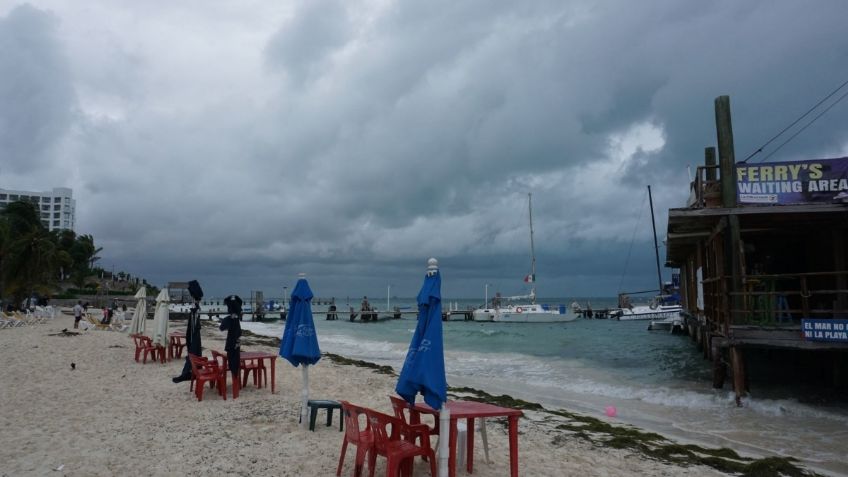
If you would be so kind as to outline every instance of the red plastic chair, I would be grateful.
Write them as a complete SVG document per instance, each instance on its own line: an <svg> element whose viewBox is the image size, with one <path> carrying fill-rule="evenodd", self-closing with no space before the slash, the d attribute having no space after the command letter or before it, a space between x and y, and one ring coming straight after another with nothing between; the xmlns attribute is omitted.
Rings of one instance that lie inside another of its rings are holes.
<svg viewBox="0 0 848 477"><path fill-rule="evenodd" d="M157 356L159 352L159 348L154 345L151 338L147 337L147 336L138 334L133 336L136 341L136 348L135 359L137 362L140 354L142 354L142 362L146 364L147 358L149 354L153 362L157 361Z"/></svg>
<svg viewBox="0 0 848 477"><path fill-rule="evenodd" d="M357 446L353 475L356 477L361 477L365 459L373 444L373 435L368 417L366 408L352 404L343 400L341 402L345 431L336 475L341 477L341 473L348 443L351 443Z"/></svg>
<svg viewBox="0 0 848 477"><path fill-rule="evenodd" d="M222 368L225 372L228 371L228 365L227 354L219 352L215 350L211 351L213 359L218 366Z"/></svg>
<svg viewBox="0 0 848 477"><path fill-rule="evenodd" d="M436 471L435 454L431 448L414 444L412 440L417 433L425 434L425 441L429 443L429 431L427 426L423 424L411 425L405 424L400 418L372 410L367 408L367 413L374 438L374 443L369 454L369 464L370 470L369 477L373 477L374 473L377 455L381 455L387 458L386 471L386 477L397 477L401 475L408 477L412 477L413 465L414 456L426 457L430 465L431 476L436 477Z"/></svg>
<svg viewBox="0 0 848 477"><path fill-rule="evenodd" d="M155 344L156 352L158 356L160 362L164 364L169 360L168 352L168 348L163 346L159 344Z"/></svg>
<svg viewBox="0 0 848 477"><path fill-rule="evenodd" d="M395 416L406 424L412 426L420 425L420 414L411 412L409 403L397 396L389 396ZM421 445L433 449L429 437L433 435L439 437L439 420L434 418L434 426L427 426L429 432L426 434L419 432L415 432L413 436L404 436L413 441L417 438Z"/></svg>
<svg viewBox="0 0 848 477"><path fill-rule="evenodd" d="M227 354L212 350L213 359L216 364L222 369L224 374L229 373L228 358ZM239 387L240 381L236 378L234 378L232 390L232 395L233 399L237 399L240 391Z"/></svg>
<svg viewBox="0 0 848 477"><path fill-rule="evenodd" d="M136 362L138 362L142 351L143 347L142 343L140 339L141 334L131 334L130 336L133 340L135 347L135 354L134 358Z"/></svg>
<svg viewBox="0 0 848 477"><path fill-rule="evenodd" d="M181 358L185 345L178 337L171 336L169 339L169 345L168 349L170 357L175 358Z"/></svg>
<svg viewBox="0 0 848 477"><path fill-rule="evenodd" d="M219 395L226 401L226 371L219 366L215 361L210 361L206 358L197 356L190 353L188 355L191 364L193 377L192 382L197 381L194 391L198 401L202 401L204 385L208 381L211 387L217 386Z"/></svg>
<svg viewBox="0 0 848 477"><path fill-rule="evenodd" d="M246 359L241 362L242 382L242 388L246 386L250 372L253 372L253 382L254 386L261 388L263 384L263 379L266 386L267 386L267 368L262 364L262 360L258 359Z"/></svg>

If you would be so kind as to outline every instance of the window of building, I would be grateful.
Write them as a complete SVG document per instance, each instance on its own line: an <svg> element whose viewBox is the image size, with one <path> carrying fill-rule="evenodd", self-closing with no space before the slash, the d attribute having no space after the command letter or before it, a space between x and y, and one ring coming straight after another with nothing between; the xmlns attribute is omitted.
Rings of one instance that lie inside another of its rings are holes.
<svg viewBox="0 0 848 477"><path fill-rule="evenodd" d="M60 213L56 212L55 214L54 212L53 218L60 218Z"/></svg>
<svg viewBox="0 0 848 477"><path fill-rule="evenodd" d="M0 200L6 200L7 198L7 194L0 194Z"/></svg>
<svg viewBox="0 0 848 477"><path fill-rule="evenodd" d="M14 201L18 200L18 195L11 194L9 197L10 200Z"/></svg>
<svg viewBox="0 0 848 477"><path fill-rule="evenodd" d="M54 203L57 203L61 201L61 198L57 197L54 197L53 200Z"/></svg>
<svg viewBox="0 0 848 477"><path fill-rule="evenodd" d="M54 219L53 224L54 227L58 227L60 223L60 221L59 220L55 220Z"/></svg>

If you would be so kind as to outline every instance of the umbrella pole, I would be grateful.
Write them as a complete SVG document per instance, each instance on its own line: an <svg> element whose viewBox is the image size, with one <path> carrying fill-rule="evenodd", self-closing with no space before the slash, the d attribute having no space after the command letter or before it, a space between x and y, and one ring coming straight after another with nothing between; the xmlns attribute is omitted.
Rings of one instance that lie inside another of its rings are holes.
<svg viewBox="0 0 848 477"><path fill-rule="evenodd" d="M439 477L449 477L449 447L450 425L450 410L443 404L440 413L440 425L438 457L439 463L438 473Z"/></svg>
<svg viewBox="0 0 848 477"><path fill-rule="evenodd" d="M301 419L300 418L302 428L306 428L308 424L308 418L307 414L308 406L308 396L309 392L308 389L309 385L308 376L308 365L303 363L302 368L302 376L303 386L301 394L302 394Z"/></svg>

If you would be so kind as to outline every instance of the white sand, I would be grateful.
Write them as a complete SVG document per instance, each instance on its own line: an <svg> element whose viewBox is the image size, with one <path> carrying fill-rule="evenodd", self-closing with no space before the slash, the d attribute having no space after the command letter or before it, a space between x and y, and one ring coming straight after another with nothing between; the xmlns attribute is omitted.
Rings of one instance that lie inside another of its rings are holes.
<svg viewBox="0 0 848 477"><path fill-rule="evenodd" d="M256 389L249 383L237 400L223 400L207 387L203 402L197 402L187 383L173 384L170 379L181 371L184 360L144 365L133 360L134 345L126 333L90 330L73 337L49 336L66 328L72 331L73 318L62 314L54 322L0 331L0 476L40 475L101 476L116 475L219 475L334 476L342 441L335 415L333 428L323 426L324 411L320 411L315 433L298 427L301 371L278 358L275 395L267 389ZM597 447L579 438L567 437L554 444L556 422L547 414L526 412L519 425L519 471L522 476L698 475L724 475L704 466L682 467L657 462L630 451ZM364 368L335 364L325 358L310 369L310 398L342 399L391 413L390 399L396 379ZM509 475L508 443L505 424L490 421L487 426L492 464L485 463L478 433L474 475L483 477ZM204 350L223 348L223 335L211 328L204 328ZM352 475L353 446L348 449L343 475ZM429 475L427 464L416 459L415 475ZM385 459L378 458L376 475L385 475ZM277 351L273 348L249 345L243 349Z"/></svg>

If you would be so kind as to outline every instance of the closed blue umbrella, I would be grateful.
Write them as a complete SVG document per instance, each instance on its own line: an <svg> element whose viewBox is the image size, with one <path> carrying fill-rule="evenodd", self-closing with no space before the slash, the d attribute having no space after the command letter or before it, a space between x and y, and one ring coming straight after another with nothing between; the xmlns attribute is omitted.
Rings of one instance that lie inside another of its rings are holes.
<svg viewBox="0 0 848 477"><path fill-rule="evenodd" d="M417 297L418 309L418 321L395 391L408 402L414 405L416 394L421 393L425 402L434 409L440 409L447 398L447 387L444 362L440 295L441 281L437 261L432 258L428 260L428 270L422 287Z"/></svg>
<svg viewBox="0 0 848 477"><path fill-rule="evenodd" d="M441 279L438 269L438 261L434 258L430 258L424 283L417 297L418 310L418 321L395 391L413 406L417 394L421 393L425 402L434 409L440 409L439 477L448 477L448 441L450 412L444 405L447 399L447 386L445 373L441 313Z"/></svg>
<svg viewBox="0 0 848 477"><path fill-rule="evenodd" d="M310 301L314 296L303 274L299 274L299 278L292 292L289 312L282 338L279 355L296 367L302 365L303 382L302 397L301 422L305 427L307 421L306 417L308 397L308 366L317 363L321 356L312 314Z"/></svg>

